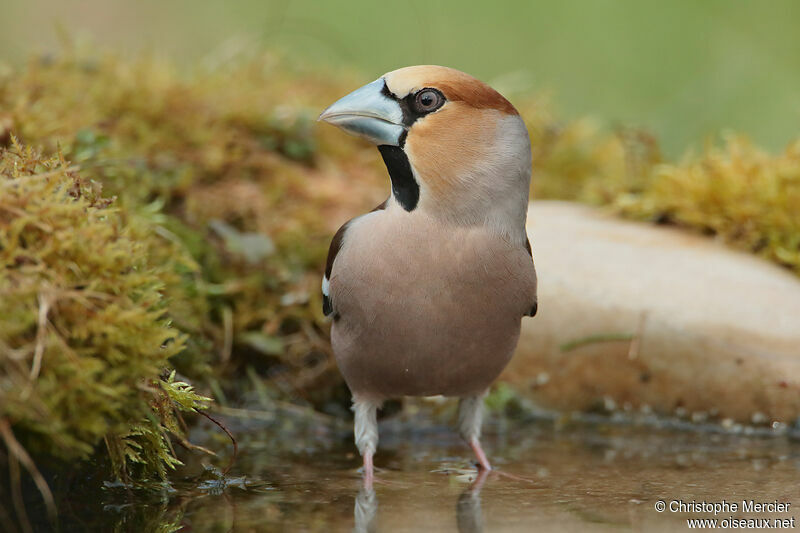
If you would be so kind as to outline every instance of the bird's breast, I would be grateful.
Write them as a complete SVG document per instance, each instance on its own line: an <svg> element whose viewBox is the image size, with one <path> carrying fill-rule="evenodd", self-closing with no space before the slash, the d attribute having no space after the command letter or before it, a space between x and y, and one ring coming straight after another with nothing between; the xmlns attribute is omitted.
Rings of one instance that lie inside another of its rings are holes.
<svg viewBox="0 0 800 533"><path fill-rule="evenodd" d="M522 316L528 311L535 282L532 263L523 246L518 248L481 228L461 228L443 227L423 217L399 216L390 213L357 220L350 228L335 263L330 282L331 294L338 317L332 328L333 349L340 367L353 392L386 397L404 395L460 395L474 393L486 388L507 363L516 345Z"/></svg>

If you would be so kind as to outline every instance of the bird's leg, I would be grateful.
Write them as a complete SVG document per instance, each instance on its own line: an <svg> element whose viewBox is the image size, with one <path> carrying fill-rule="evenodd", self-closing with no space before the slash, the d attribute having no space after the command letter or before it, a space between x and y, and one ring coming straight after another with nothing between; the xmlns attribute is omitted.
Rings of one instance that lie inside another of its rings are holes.
<svg viewBox="0 0 800 533"><path fill-rule="evenodd" d="M480 468L488 471L492 469L490 464L480 444L481 429L483 410L483 402L486 392L477 395L461 398L459 405L458 418L458 428L461 435L470 446L477 457Z"/></svg>
<svg viewBox="0 0 800 533"><path fill-rule="evenodd" d="M377 411L381 404L381 402L360 398L353 397L353 410L355 414L354 431L355 443L363 459L364 484L367 489L371 489L374 477L373 460L373 456L376 450L378 442Z"/></svg>

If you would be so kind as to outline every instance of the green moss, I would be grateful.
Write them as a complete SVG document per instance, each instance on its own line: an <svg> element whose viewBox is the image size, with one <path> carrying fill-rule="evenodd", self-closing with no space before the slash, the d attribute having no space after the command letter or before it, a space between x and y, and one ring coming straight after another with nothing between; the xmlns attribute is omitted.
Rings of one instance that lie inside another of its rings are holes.
<svg viewBox="0 0 800 533"><path fill-rule="evenodd" d="M83 178L61 157L45 157L14 142L11 147L0 151L0 302L0 418L7 421L19 441L34 455L67 460L86 458L100 442L148 440L149 445L137 459L145 464L144 476L160 473L176 461L167 448L170 415L177 409L191 410L204 404L201 398L191 395L182 384L158 380L170 357L184 349L185 336L169 324L165 282L190 263L177 257L165 262L155 262L147 252L163 240L144 220L127 218L101 193L99 184ZM171 407L155 409L167 400ZM125 461L121 461L117 473L123 473Z"/></svg>
<svg viewBox="0 0 800 533"><path fill-rule="evenodd" d="M660 166L654 169L650 183L641 193L622 195L615 199L615 206L623 215L673 223L701 232L715 235L735 246L758 254L772 261L785 266L800 274L800 140L792 142L781 154L772 155L754 146L743 137L729 137L723 147L709 147L700 157L688 157L681 163Z"/></svg>

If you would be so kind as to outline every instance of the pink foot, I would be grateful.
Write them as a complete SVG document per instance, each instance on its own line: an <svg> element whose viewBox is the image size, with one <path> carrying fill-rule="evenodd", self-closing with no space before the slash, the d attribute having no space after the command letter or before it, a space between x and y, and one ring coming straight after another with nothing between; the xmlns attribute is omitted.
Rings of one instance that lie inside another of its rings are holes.
<svg viewBox="0 0 800 533"><path fill-rule="evenodd" d="M493 470L478 440L473 438L470 442L470 446L474 452L478 460L479 465L479 469L489 471Z"/></svg>
<svg viewBox="0 0 800 533"><path fill-rule="evenodd" d="M486 474L490 471L494 475L528 483L536 484L535 480L500 471L493 470L488 460L477 439L473 439L470 444L479 462L478 475L476 479L475 485L479 491L486 478Z"/></svg>

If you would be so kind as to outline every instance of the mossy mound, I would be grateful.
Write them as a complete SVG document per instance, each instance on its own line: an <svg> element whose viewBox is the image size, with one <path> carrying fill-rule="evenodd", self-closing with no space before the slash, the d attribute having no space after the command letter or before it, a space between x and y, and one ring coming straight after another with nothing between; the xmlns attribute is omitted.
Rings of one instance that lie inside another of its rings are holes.
<svg viewBox="0 0 800 533"><path fill-rule="evenodd" d="M315 402L341 383L331 357L321 312L318 274L332 233L353 211L379 202L385 187L378 157L367 147L332 130L312 127L316 107L345 93L347 86L318 74L293 70L270 55L239 57L187 72L148 56L130 62L111 54L100 56L69 50L59 57L31 60L25 69L0 80L0 103L5 123L21 140L51 153L59 149L81 169L81 176L103 184L104 191L117 197L116 206L128 216L149 220L168 241L147 250L165 262L176 248L196 262L200 269L165 284L171 303L167 312L175 325L189 334L186 349L172 361L188 376L208 380L220 397L241 390L227 378L243 375L246 367L283 374L296 395Z"/></svg>
<svg viewBox="0 0 800 533"><path fill-rule="evenodd" d="M699 157L688 157L680 164L661 165L654 168L646 188L638 194L621 194L615 200L615 206L624 215L679 225L719 237L732 245L758 254L772 261L785 266L800 275L800 140L793 141L782 153L772 155L754 146L744 138L731 136L727 139L724 147L710 147Z"/></svg>
<svg viewBox="0 0 800 533"><path fill-rule="evenodd" d="M169 324L164 282L186 268L191 260L177 256L167 262L155 262L147 250L166 244L144 220L130 218L113 206L113 201L102 196L99 184L83 178L61 157L44 157L30 148L24 149L12 140L12 147L0 150L0 356L0 419L14 434L3 433L10 456L16 455L10 439L18 440L33 456L69 460L87 458L105 438L118 474L124 476L131 461L145 465L144 475L166 474L165 467L176 463L167 438L168 430L180 431L171 422L176 410L191 410L206 403L183 383L159 379L170 358L184 349L185 336Z"/></svg>

